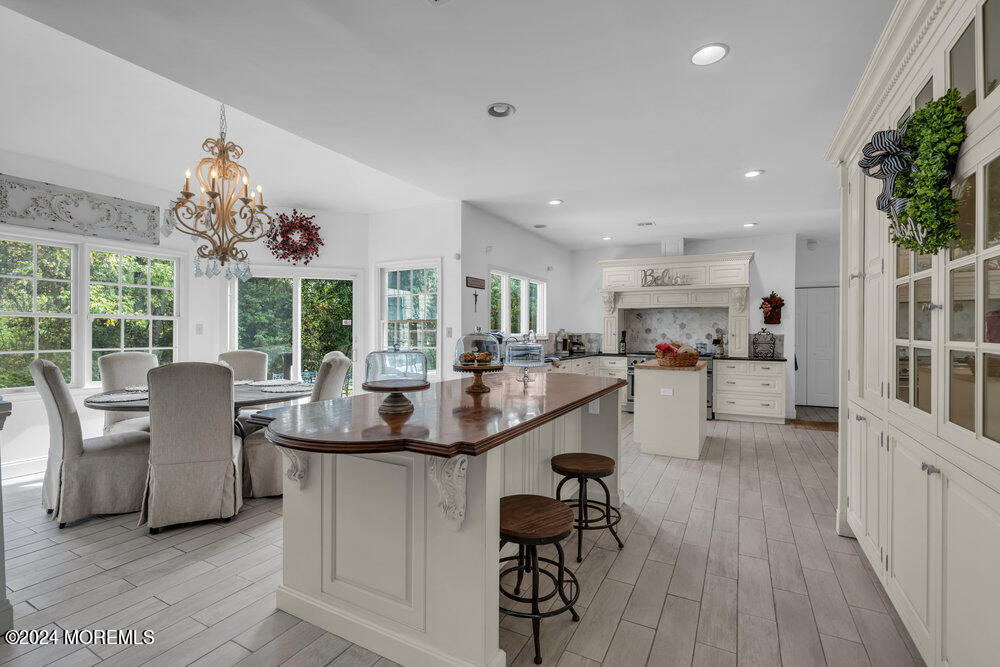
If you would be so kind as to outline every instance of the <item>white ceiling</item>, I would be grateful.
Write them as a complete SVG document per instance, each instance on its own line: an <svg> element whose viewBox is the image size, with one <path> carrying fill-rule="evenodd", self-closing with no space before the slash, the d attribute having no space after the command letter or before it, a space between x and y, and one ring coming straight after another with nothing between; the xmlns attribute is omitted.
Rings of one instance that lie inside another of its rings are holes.
<svg viewBox="0 0 1000 667"><path fill-rule="evenodd" d="M649 242L665 236L710 237L795 231L809 233L835 228L839 206L835 172L821 157L891 10L892 0L759 0L755 2L655 0L451 0L437 6L426 0L241 0L87 0L0 0L4 5L206 95L445 198L467 200L521 225L548 224L543 233L574 248L593 247L607 233L618 243ZM169 132L185 149L215 123L208 101L194 115L181 100L156 100L184 116ZM695 47L717 40L731 45L730 55L716 66L694 67L688 59ZM511 119L493 119L484 110L493 101L513 102L519 110ZM754 167L768 170L762 178L744 179L742 173ZM131 96L128 89L112 92L121 103ZM642 220L656 220L652 230L634 226ZM566 200L561 208L546 205L552 197ZM752 232L743 231L742 222L759 222Z"/></svg>

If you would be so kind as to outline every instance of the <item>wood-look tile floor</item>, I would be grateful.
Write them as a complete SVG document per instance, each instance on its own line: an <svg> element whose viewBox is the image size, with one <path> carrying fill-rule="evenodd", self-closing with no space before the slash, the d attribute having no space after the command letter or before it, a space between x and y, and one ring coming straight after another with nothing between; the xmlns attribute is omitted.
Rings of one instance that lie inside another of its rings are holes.
<svg viewBox="0 0 1000 667"><path fill-rule="evenodd" d="M696 462L641 454L631 437L631 415L623 415L622 487L626 498L619 532L626 546L620 552L608 534L587 534L583 563L575 563L575 536L566 541L567 562L580 576L579 624L565 614L542 621L543 660L550 665L907 665L923 663L854 540L838 537L833 529L836 486L836 434L779 426L719 421L709 422L705 459ZM138 647L0 646L0 664L230 665L393 665L388 660L275 609L274 596L281 565L281 500L249 501L234 522L202 524L150 536L135 526L136 515L95 518L60 531L39 507L40 478L18 478L3 485L8 589L17 628L146 628L156 630L156 644ZM533 665L529 621L509 616L500 619L500 638L511 665Z"/></svg>
<svg viewBox="0 0 1000 667"><path fill-rule="evenodd" d="M838 412L837 408L816 406L796 405L796 419L826 422L834 422L838 421Z"/></svg>

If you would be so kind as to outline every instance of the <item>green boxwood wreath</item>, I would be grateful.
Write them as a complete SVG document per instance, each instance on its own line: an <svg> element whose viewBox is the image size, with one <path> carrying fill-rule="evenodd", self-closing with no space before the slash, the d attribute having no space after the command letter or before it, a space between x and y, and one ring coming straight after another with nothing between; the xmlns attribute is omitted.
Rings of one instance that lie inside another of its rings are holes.
<svg viewBox="0 0 1000 667"><path fill-rule="evenodd" d="M951 189L951 183L960 147L966 137L965 113L959 105L960 93L954 88L914 113L908 121L904 141L913 158L912 170L898 175L894 190L894 197L909 199L904 213L927 233L922 244L913 238L896 236L890 226L890 239L899 246L922 253L933 254L957 241L961 243L962 236L956 223L959 217L958 206Z"/></svg>

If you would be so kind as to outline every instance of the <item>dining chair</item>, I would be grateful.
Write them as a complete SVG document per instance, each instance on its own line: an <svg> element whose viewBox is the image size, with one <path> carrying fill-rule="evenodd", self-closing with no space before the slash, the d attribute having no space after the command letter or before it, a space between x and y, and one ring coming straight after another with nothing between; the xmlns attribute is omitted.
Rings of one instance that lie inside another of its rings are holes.
<svg viewBox="0 0 1000 667"><path fill-rule="evenodd" d="M259 430L244 437L244 495L255 498L282 495L282 485L283 463L280 450L265 438L264 431ZM325 354L320 364L309 401L314 402L340 397L343 391L347 373L351 365L351 359L338 350Z"/></svg>
<svg viewBox="0 0 1000 667"><path fill-rule="evenodd" d="M97 361L101 379L102 391L121 390L128 386L145 385L147 372L159 364L155 355L150 353L125 351L113 353L99 357ZM114 411L105 411L104 434L135 430L149 431L149 415L136 416L136 412Z"/></svg>
<svg viewBox="0 0 1000 667"><path fill-rule="evenodd" d="M149 470L139 523L148 525L151 534L157 534L163 526L215 519L227 520L236 515L242 505L241 438L233 434L233 389L232 370L223 364L199 362L182 362L157 367L148 372L149 400L151 428L150 435Z"/></svg>
<svg viewBox="0 0 1000 667"><path fill-rule="evenodd" d="M149 460L150 434L144 431L130 430L84 439L78 413L60 369L52 361L37 359L29 363L29 369L46 411L50 435L48 458L42 488L43 506L59 523L60 529L70 522L98 514L118 514L138 511L142 504Z"/></svg>
<svg viewBox="0 0 1000 667"><path fill-rule="evenodd" d="M236 350L219 354L219 361L224 362L232 368L234 381L242 381L246 380L259 381L267 379L269 357L266 353L254 350ZM236 415L236 419L240 433L244 437L260 429L260 426L249 423L249 418L255 410L242 410Z"/></svg>

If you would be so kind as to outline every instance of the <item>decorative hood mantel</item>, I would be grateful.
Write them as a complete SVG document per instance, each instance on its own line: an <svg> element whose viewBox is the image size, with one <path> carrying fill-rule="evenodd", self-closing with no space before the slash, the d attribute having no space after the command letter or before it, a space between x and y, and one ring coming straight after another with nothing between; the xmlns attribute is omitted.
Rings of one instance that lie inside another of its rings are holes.
<svg viewBox="0 0 1000 667"><path fill-rule="evenodd" d="M755 254L751 251L713 254L684 255L637 259L605 260L599 262L602 268L603 352L615 352L619 331L624 330L624 310L640 308L700 307L728 307L729 313L727 350L734 356L746 356L748 344L748 320L749 264Z"/></svg>

